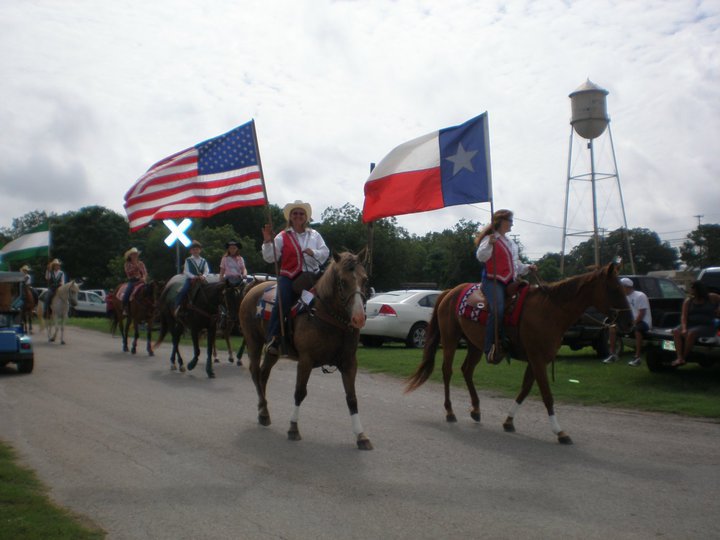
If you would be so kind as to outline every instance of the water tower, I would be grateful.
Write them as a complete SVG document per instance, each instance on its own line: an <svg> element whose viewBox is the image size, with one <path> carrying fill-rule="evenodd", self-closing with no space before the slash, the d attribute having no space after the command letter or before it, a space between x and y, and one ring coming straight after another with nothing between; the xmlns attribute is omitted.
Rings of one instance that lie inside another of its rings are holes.
<svg viewBox="0 0 720 540"><path fill-rule="evenodd" d="M597 181L616 179L628 253L633 275L635 271L627 229L627 225L611 130L607 113L606 98L609 92L588 80L569 95L571 102L571 126L563 233L560 272L564 274L565 245L568 236L592 236L594 243L594 264L600 266L600 251L598 219ZM567 232L571 182L590 182L592 197L593 231ZM611 154L610 172L597 172L594 140L599 138L606 132L609 139ZM589 152L590 170L578 173L573 170L573 147L577 136L588 141L586 147Z"/></svg>

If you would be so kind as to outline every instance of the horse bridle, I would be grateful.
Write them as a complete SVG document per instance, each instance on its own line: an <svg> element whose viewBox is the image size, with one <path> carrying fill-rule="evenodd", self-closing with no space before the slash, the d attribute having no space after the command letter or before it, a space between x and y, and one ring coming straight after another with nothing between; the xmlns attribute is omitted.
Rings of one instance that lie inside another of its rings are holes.
<svg viewBox="0 0 720 540"><path fill-rule="evenodd" d="M351 327L351 319L347 314L347 307L352 299L359 294L364 306L367 301L365 294L361 291L355 290L346 295L341 277L338 275L336 278L337 289L340 294L340 303L346 310L345 316L340 316L331 309L331 304L325 300L317 293L315 297L326 309L327 313L322 313L315 310L311 310L311 315L314 315L340 329L347 330Z"/></svg>

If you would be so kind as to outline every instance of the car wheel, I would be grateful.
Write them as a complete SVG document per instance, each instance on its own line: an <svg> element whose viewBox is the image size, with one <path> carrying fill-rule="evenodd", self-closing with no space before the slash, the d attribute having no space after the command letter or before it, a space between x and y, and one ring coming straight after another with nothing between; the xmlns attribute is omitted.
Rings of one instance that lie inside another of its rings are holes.
<svg viewBox="0 0 720 540"><path fill-rule="evenodd" d="M593 344L593 348L595 349L597 358L606 358L610 355L609 346L609 330L605 327L598 335Z"/></svg>
<svg viewBox="0 0 720 540"><path fill-rule="evenodd" d="M28 374L32 372L34 368L34 358L29 359L18 362L17 367L19 373Z"/></svg>
<svg viewBox="0 0 720 540"><path fill-rule="evenodd" d="M423 348L425 344L425 339L427 326L428 326L426 322L418 322L413 325L406 339L406 346L409 348Z"/></svg>
<svg viewBox="0 0 720 540"><path fill-rule="evenodd" d="M364 347L373 348L381 347L384 341L382 337L378 336L360 336L360 341Z"/></svg>

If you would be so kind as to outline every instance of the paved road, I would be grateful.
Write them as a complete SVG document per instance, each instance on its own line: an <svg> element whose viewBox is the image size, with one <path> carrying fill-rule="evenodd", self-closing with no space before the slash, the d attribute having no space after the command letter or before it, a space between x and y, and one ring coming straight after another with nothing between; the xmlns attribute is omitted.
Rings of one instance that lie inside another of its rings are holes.
<svg viewBox="0 0 720 540"><path fill-rule="evenodd" d="M397 379L361 373L358 383L361 417L376 450L367 452L356 450L338 374L313 373L299 423L304 440L290 443L286 438L294 381L294 363L280 361L269 383L272 426L257 426L255 393L247 368L224 363L216 366L217 379L209 381L200 367L190 374L170 373L167 344L152 358L121 354L119 340L94 332L70 328L65 346L36 341L36 371L28 376L17 376L10 367L0 374L0 438L12 444L51 489L51 496L59 503L89 517L109 532L109 539L159 539L518 538L720 538L720 424L665 415L569 406L559 406L559 419L577 444L567 447L556 444L539 401L527 403L516 420L517 434L505 434L500 426L510 401L486 394L482 396L483 424L474 424L467 415L451 426L443 421L441 387L431 384L405 396ZM455 392L457 413L466 395Z"/></svg>

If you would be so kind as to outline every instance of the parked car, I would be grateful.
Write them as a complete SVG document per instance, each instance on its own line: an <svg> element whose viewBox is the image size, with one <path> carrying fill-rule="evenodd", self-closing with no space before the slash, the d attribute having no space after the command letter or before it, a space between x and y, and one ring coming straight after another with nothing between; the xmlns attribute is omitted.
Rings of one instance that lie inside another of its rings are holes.
<svg viewBox="0 0 720 540"><path fill-rule="evenodd" d="M672 333L672 327L662 328L653 327L648 334L646 343L647 353L646 363L649 370L655 372L670 369L671 362L677 357L674 340ZM698 339L690 354L686 357L686 361L697 363L704 367L710 367L720 362L720 328L719 326L715 336L699 338ZM709 292L720 293L720 267L711 267L702 270L698 275L698 280L706 286ZM720 326L720 320L716 320L716 325ZM679 319L675 325L679 324Z"/></svg>
<svg viewBox="0 0 720 540"><path fill-rule="evenodd" d="M685 294L676 283L669 279L655 276L627 275L622 277L627 277L633 280L635 290L643 292L647 295L650 304L653 328L671 328L679 324L680 313ZM577 322L566 331L563 338L563 344L569 346L574 351L591 345L595 350L598 358L604 358L609 355L608 330L604 324L606 316L591 306ZM618 353L622 353L623 345L623 339L617 339Z"/></svg>
<svg viewBox="0 0 720 540"><path fill-rule="evenodd" d="M367 322L360 332L360 342L367 347L377 347L388 341L402 341L410 348L422 348L425 343L425 332L436 301L442 290L427 290L412 289L391 291L377 294L368 300L366 306Z"/></svg>
<svg viewBox="0 0 720 540"><path fill-rule="evenodd" d="M106 301L106 297L108 296L108 292L106 290L102 289L87 289L87 292L91 292L96 294L101 297L102 301Z"/></svg>
<svg viewBox="0 0 720 540"><path fill-rule="evenodd" d="M70 316L74 317L85 316L107 316L107 310L106 301L93 291L78 291L77 302L77 306L70 306Z"/></svg>
<svg viewBox="0 0 720 540"><path fill-rule="evenodd" d="M15 363L19 372L24 373L31 373L34 368L34 352L30 336L24 332L20 310L12 308L12 300L19 296L19 285L24 279L24 275L19 272L0 272L0 366L4 366L10 363Z"/></svg>

